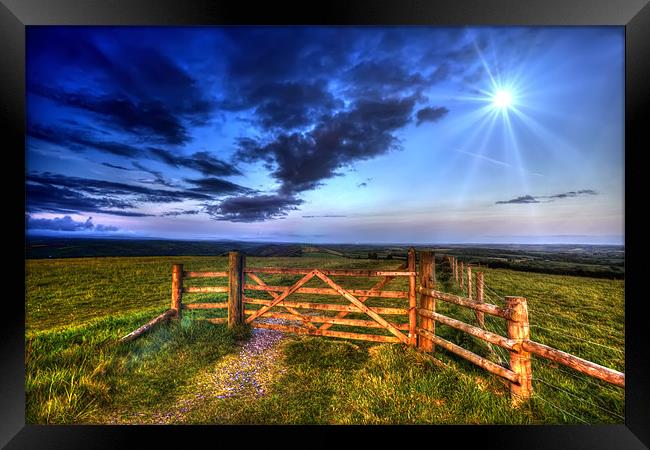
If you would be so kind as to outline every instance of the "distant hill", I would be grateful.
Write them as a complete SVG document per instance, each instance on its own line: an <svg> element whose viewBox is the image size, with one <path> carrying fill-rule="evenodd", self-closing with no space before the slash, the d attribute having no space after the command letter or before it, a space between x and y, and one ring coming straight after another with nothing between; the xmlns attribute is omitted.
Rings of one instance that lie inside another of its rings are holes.
<svg viewBox="0 0 650 450"><path fill-rule="evenodd" d="M56 238L44 237L42 238L28 238L26 245L26 258L31 259L126 256L216 256L225 255L230 251L239 251L250 256L268 256L299 257L303 254L301 245L293 244L286 244L231 241L197 241L163 240L109 239L71 238Z"/></svg>
<svg viewBox="0 0 650 450"><path fill-rule="evenodd" d="M249 256L270 257L288 257L315 256L327 258L373 259L387 259L402 261L406 259L408 245L336 244L310 244L232 241L193 241L150 239L110 239L29 237L26 243L26 255L28 259L123 256L225 256L230 251L239 251ZM461 261L469 264L531 272L622 279L624 275L625 250L623 246L606 245L543 245L501 244L492 246L483 244L446 244L429 246L415 245L416 249L432 250L438 256L439 262L443 263L442 254L454 255Z"/></svg>

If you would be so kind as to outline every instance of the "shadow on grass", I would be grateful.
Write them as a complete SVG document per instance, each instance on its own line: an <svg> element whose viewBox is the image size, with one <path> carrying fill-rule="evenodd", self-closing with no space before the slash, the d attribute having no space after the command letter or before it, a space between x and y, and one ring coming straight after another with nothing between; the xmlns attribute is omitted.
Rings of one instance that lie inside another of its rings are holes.
<svg viewBox="0 0 650 450"><path fill-rule="evenodd" d="M31 334L26 339L26 423L46 424L53 423L103 423L116 414L145 410L164 404L173 403L175 391L196 373L236 349L236 341L246 337L248 329L230 330L225 326L183 319L161 324L133 342L121 344L117 340L153 316L150 311L116 318L108 317L83 326Z"/></svg>

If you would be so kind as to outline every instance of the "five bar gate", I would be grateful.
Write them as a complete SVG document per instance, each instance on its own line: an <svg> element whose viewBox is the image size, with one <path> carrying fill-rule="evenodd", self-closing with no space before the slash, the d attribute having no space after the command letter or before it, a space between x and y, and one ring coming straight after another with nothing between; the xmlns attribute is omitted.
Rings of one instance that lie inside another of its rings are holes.
<svg viewBox="0 0 650 450"><path fill-rule="evenodd" d="M126 342L136 338L158 323L173 317L179 318L183 309L212 309L227 308L229 317L206 319L214 323L227 322L229 326L248 324L254 327L280 330L294 333L381 342L400 343L418 347L421 351L432 352L439 346L510 382L513 407L518 405L532 395L531 353L620 387L625 387L625 374L530 340L527 303L524 297L506 296L506 307L483 303L482 298L476 299L454 295L436 290L434 254L427 251L420 252L419 275L416 271L416 251L411 248L408 252L407 263L394 270L343 270L280 268L247 268L244 256L237 252L229 252L229 272L185 272L182 265L174 263L172 271L172 300L170 309L121 339ZM436 322L457 329L493 345L505 348L510 354L509 368L499 365L437 335L435 331ZM438 313L436 303L439 300L475 310L478 327ZM182 303L183 293L228 293L228 302L214 303ZM345 288L331 277L382 277L369 289L357 289ZM483 314L489 314L507 321L508 336L504 337L483 329ZM303 275L300 279L289 286L268 285L260 276L269 274ZM347 302L343 304L287 300L293 294L343 297ZM184 286L183 280L187 278L210 278L228 277L228 286ZM408 308L369 306L365 303L372 297L381 298L408 299ZM387 330L391 335L370 334L330 330L333 325ZM400 276L408 279L408 290L385 290L386 285ZM247 291L268 293L272 299L261 299L246 295ZM327 287L305 287L312 279L320 279ZM398 323L382 316L407 317L409 322ZM366 319L353 319L345 317L352 313L365 314ZM458 272L456 261L452 258L451 265L453 275L457 280ZM482 273L476 286L482 291ZM287 321L299 321L298 325L286 325ZM304 309L317 312L311 315L300 311ZM260 305L255 310L246 305ZM416 294L421 294L418 306ZM336 315L326 315L333 311Z"/></svg>

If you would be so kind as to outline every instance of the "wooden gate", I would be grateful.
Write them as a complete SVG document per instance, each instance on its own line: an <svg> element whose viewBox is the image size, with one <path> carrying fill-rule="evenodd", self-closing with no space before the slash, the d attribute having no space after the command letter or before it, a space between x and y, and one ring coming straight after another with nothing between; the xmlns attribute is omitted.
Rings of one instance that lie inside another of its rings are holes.
<svg viewBox="0 0 650 450"><path fill-rule="evenodd" d="M408 262L394 270L362 270L356 269L342 270L280 268L250 268L242 266L243 279L249 278L252 283L243 283L241 287L241 299L245 318L244 322L254 327L280 330L295 333L382 342L416 345L416 291L415 252L409 252ZM355 289L343 287L341 282L334 281L331 277L382 277L369 289ZM290 286L268 285L260 276L273 274L304 275ZM404 299L401 303L408 301L408 307L368 306L367 301L372 298ZM354 331L330 330L332 326L345 327L357 327L386 330L389 335L361 333ZM385 290L386 285L392 280L400 277L407 277L409 282L409 290ZM293 301L289 298L295 294L317 296L314 301ZM344 303L323 303L323 296L334 296L345 299ZM247 295L246 292L267 292L272 299L262 299ZM409 322L399 322L387 319L382 316L408 316ZM306 287L307 282L316 279L320 280L325 287ZM351 314L364 315L363 319L345 317ZM259 305L259 308L252 308L248 305ZM275 319L270 321L262 319Z"/></svg>

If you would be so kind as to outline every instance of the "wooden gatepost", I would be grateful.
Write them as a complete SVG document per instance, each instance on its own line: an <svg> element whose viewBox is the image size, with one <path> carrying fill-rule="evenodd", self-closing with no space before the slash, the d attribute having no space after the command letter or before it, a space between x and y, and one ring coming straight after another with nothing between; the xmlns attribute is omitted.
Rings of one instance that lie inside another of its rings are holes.
<svg viewBox="0 0 650 450"><path fill-rule="evenodd" d="M435 258L432 252L423 250L420 254L420 285L426 288L435 289ZM428 311L435 312L436 308L436 301L434 297L424 294L420 294L420 301L419 312L423 309ZM434 344L432 340L421 334L418 335L418 348L424 351L431 352L435 350ZM420 327L435 335L435 321L429 317L420 315Z"/></svg>
<svg viewBox="0 0 650 450"><path fill-rule="evenodd" d="M173 264L172 269L172 278L171 301L170 309L174 312L174 318L181 319L182 304L183 282L183 264Z"/></svg>
<svg viewBox="0 0 650 450"><path fill-rule="evenodd" d="M231 328L235 326L244 324L244 309L243 296L244 277L245 257L239 252L233 251L229 253L229 265L228 304L228 327Z"/></svg>
<svg viewBox="0 0 650 450"><path fill-rule="evenodd" d="M417 297L416 290L417 286L416 265L416 250L412 247L408 249L407 262L407 270L412 273L409 277L409 288L408 292L409 306L409 345L415 346L417 342L417 334L416 330L417 324Z"/></svg>

